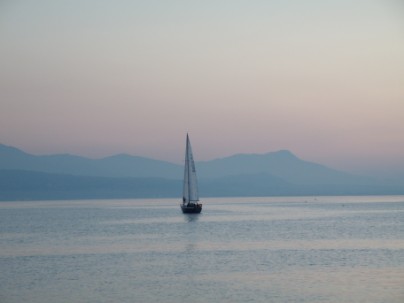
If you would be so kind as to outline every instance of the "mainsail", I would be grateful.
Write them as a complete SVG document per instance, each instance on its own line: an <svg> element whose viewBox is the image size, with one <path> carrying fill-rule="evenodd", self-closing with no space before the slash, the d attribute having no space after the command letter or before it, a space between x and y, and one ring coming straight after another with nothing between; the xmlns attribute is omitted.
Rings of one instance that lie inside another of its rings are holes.
<svg viewBox="0 0 404 303"><path fill-rule="evenodd" d="M188 134L187 133L186 144L185 164L184 171L183 196L183 204L196 203L199 199L197 180L195 166L193 157L192 150Z"/></svg>

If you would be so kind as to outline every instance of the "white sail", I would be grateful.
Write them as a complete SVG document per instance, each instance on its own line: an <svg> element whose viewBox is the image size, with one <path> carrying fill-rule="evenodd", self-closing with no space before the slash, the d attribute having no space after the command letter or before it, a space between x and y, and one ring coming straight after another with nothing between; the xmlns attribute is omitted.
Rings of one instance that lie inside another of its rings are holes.
<svg viewBox="0 0 404 303"><path fill-rule="evenodd" d="M186 204L190 202L194 203L200 200L199 199L197 180L195 166L193 157L192 150L188 134L187 135L186 143L185 164L184 172L183 195L183 204Z"/></svg>

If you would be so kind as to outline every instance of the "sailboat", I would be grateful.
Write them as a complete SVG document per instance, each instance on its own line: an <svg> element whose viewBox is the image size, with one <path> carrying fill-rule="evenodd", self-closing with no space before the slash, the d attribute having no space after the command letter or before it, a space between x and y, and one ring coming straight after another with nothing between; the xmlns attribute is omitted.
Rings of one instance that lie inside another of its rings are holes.
<svg viewBox="0 0 404 303"><path fill-rule="evenodd" d="M193 157L192 150L188 134L187 133L186 142L185 163L184 170L183 197L181 207L183 213L200 213L202 209L202 204L198 203L199 199L198 187L195 166Z"/></svg>

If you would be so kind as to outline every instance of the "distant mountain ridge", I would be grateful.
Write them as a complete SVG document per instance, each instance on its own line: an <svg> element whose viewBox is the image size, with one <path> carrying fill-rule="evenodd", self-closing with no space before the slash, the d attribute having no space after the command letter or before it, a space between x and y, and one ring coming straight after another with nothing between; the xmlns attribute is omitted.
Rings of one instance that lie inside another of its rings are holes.
<svg viewBox="0 0 404 303"><path fill-rule="evenodd" d="M0 144L0 200L9 199L41 199L45 197L56 199L66 198L115 197L168 197L181 195L183 167L173 163L125 154L121 154L99 159L93 159L65 154L37 156L26 153L16 148ZM387 182L379 179L354 175L329 168L319 164L302 160L289 151L283 150L264 154L239 154L215 160L196 162L201 196L255 196L278 195L321 195L368 194L404 194L404 182L399 180Z"/></svg>
<svg viewBox="0 0 404 303"><path fill-rule="evenodd" d="M201 176L210 178L215 177L223 177L229 175L251 174L262 173L268 173L294 184L349 184L353 182L361 184L365 183L372 182L372 178L357 176L347 173L335 170L319 164L302 160L297 157L288 150L282 150L263 154L238 154L233 156L206 162L202 162L198 163L199 172Z"/></svg>
<svg viewBox="0 0 404 303"><path fill-rule="evenodd" d="M91 159L74 155L64 154L47 155L37 156L26 153L18 149L0 144L0 169L15 169L36 171L49 173L66 174L85 176L114 177L156 177L174 179L180 179L182 170L180 166L172 163L141 157L122 154L112 156L99 159Z"/></svg>
<svg viewBox="0 0 404 303"><path fill-rule="evenodd" d="M0 144L0 169L16 169L37 171L51 173L91 176L114 177L134 177L138 178L151 177L174 179L182 179L183 166L163 161L124 154L115 155L99 159L92 159L66 154L61 154L38 156L28 154L18 149ZM363 182L368 179L335 170L316 163L301 160L289 151L282 150L263 154L239 154L209 161L196 162L199 178L219 178L236 175L265 173L273 175L293 183L303 184L324 183L349 183L353 180Z"/></svg>
<svg viewBox="0 0 404 303"><path fill-rule="evenodd" d="M178 180L170 180L162 178L128 178L78 176L63 174L53 174L42 172L18 170L0 170L0 171L0 200L46 200L77 199L98 199L121 198L148 198L173 197L178 195L178 188L181 186L182 182Z"/></svg>

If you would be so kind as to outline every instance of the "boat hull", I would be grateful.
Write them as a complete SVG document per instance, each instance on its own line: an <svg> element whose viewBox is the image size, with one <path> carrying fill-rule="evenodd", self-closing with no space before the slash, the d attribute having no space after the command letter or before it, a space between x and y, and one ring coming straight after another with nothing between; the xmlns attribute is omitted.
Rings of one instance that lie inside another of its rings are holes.
<svg viewBox="0 0 404 303"><path fill-rule="evenodd" d="M185 213L200 213L202 209L202 204L183 205L182 203L181 208L182 212Z"/></svg>

